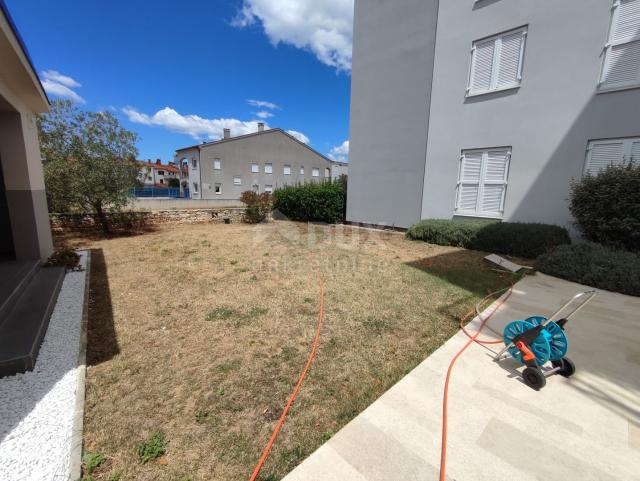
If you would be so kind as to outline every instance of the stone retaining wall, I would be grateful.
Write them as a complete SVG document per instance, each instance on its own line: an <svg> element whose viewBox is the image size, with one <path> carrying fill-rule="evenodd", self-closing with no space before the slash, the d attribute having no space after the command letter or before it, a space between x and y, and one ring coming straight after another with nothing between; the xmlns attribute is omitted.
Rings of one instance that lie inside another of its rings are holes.
<svg viewBox="0 0 640 481"><path fill-rule="evenodd" d="M110 225L115 229L129 229L168 223L180 223L184 224L203 223L224 223L226 218L231 223L239 223L243 221L244 208L210 208L206 209L172 209L152 211L128 211L120 213L107 213ZM50 222L53 230L92 230L101 228L96 214L91 213L81 214L50 214Z"/></svg>

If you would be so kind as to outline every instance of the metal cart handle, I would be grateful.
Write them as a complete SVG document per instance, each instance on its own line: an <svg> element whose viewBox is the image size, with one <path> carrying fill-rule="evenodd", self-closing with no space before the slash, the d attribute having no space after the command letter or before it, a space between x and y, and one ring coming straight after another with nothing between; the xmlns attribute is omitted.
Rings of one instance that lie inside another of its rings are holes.
<svg viewBox="0 0 640 481"><path fill-rule="evenodd" d="M587 303L591 301L596 294L596 290L588 290L577 294L547 318L547 320L542 324L545 325L559 317L560 313L561 313L577 300L578 300L584 297L569 314L562 317L567 320L575 314L584 307Z"/></svg>

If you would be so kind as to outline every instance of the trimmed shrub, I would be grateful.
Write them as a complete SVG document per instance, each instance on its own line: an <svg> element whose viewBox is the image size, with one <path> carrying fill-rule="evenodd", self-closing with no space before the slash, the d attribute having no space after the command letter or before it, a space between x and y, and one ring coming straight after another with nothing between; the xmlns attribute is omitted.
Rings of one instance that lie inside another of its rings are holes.
<svg viewBox="0 0 640 481"><path fill-rule="evenodd" d="M537 223L493 223L484 226L477 232L471 243L471 248L484 251L533 259L543 254L553 247L572 243L566 229L560 226Z"/></svg>
<svg viewBox="0 0 640 481"><path fill-rule="evenodd" d="M451 246L470 248L472 242L478 231L484 225L480 223L460 222L443 219L427 219L419 222L410 227L406 233L406 238L414 240L422 240L433 244Z"/></svg>
<svg viewBox="0 0 640 481"><path fill-rule="evenodd" d="M572 183L571 192L570 210L576 220L577 227L587 240L614 247L620 247L636 252L640 251L640 164L632 164L625 166L611 166L596 176L588 175L579 181Z"/></svg>
<svg viewBox="0 0 640 481"><path fill-rule="evenodd" d="M320 183L310 183L294 186L288 186L278 189L274 193L274 207L283 215L292 220L303 221L317 221L331 223L341 222L345 219L346 203L346 183L339 181L327 181Z"/></svg>
<svg viewBox="0 0 640 481"><path fill-rule="evenodd" d="M272 198L271 194L264 192L266 193L259 194L253 191L246 191L241 194L240 200L247 206L244 213L244 221L248 223L259 223L265 220L271 211L272 209Z"/></svg>
<svg viewBox="0 0 640 481"><path fill-rule="evenodd" d="M415 240L421 240L435 244L462 247L502 254L528 258L535 258L556 246L571 243L570 238L566 229L554 225L530 223L502 223L464 222L441 219L427 219L417 223L408 229L405 237Z"/></svg>
<svg viewBox="0 0 640 481"><path fill-rule="evenodd" d="M629 251L618 250L595 244L585 243L568 246L560 246L539 257L537 261L537 269L544 273L568 280L602 289L636 296L640 296L640 255Z"/></svg>

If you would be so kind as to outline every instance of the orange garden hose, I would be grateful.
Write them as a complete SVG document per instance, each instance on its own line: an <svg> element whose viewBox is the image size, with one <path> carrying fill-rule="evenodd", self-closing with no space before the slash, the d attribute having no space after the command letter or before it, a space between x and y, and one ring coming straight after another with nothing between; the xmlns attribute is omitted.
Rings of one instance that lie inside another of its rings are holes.
<svg viewBox="0 0 640 481"><path fill-rule="evenodd" d="M447 425L448 391L451 374L454 366L457 360L468 347L474 342L485 344L501 343L504 341L485 341L477 339L482 330L487 322L512 294L513 286L508 289L506 295L498 302L493 310L483 319L479 313L481 320L480 325L476 333L472 335L467 332L463 324L476 310L471 310L461 319L460 324L461 330L470 338L467 342L455 355L450 362L447 372L445 382L443 396L442 425L441 455L440 464L440 481L445 481L446 477L447 430ZM483 299L480 304L484 303L488 299L497 293L492 293Z"/></svg>
<svg viewBox="0 0 640 481"><path fill-rule="evenodd" d="M290 397L289 398L272 434L264 449L260 458L250 478L250 481L256 480L262 467L265 462L274 443L283 425L288 412L294 401L295 400L314 358L317 348L319 342L320 334L324 321L324 284L318 267L316 270L316 276L319 288L319 293L320 297L317 328L311 350L306 364Z"/></svg>

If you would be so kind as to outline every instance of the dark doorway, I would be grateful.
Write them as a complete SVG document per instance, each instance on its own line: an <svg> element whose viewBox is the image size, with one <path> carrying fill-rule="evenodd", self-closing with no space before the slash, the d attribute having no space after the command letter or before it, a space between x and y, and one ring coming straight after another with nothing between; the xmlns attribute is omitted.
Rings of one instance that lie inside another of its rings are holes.
<svg viewBox="0 0 640 481"><path fill-rule="evenodd" d="M7 204L6 191L1 164L2 160L0 157L0 261L5 260L15 260L15 254L9 209Z"/></svg>

